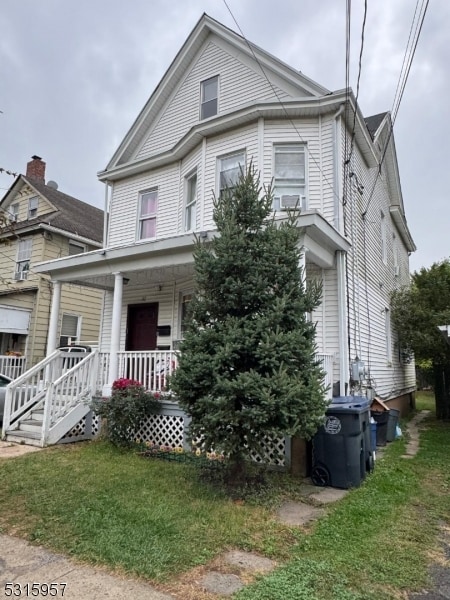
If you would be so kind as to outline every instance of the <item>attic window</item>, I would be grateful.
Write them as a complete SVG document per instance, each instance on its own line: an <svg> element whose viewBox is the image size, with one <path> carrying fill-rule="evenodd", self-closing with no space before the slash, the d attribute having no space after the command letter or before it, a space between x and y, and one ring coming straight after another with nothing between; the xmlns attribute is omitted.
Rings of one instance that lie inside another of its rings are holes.
<svg viewBox="0 0 450 600"><path fill-rule="evenodd" d="M216 76L201 82L201 105L200 116L201 120L214 116L218 114L218 76Z"/></svg>
<svg viewBox="0 0 450 600"><path fill-rule="evenodd" d="M38 197L36 196L29 199L28 210L28 219L31 219L36 217L37 216L38 204Z"/></svg>

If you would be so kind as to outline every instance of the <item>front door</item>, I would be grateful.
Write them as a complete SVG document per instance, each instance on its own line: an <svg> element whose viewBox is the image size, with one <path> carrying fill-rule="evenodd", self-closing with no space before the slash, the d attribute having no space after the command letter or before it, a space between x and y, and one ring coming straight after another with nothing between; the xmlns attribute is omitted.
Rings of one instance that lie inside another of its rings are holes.
<svg viewBox="0 0 450 600"><path fill-rule="evenodd" d="M149 304L128 305L126 347L126 351L146 351L156 350L157 340L158 303L147 303Z"/></svg>

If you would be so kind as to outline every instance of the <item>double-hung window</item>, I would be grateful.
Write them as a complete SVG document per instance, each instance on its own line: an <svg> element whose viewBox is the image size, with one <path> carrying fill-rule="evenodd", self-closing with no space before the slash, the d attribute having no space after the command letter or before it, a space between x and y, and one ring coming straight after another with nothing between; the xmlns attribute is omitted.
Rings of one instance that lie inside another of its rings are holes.
<svg viewBox="0 0 450 600"><path fill-rule="evenodd" d="M306 146L302 144L289 145L281 144L274 145L274 193L273 208L275 211L284 210L291 208L306 209Z"/></svg>
<svg viewBox="0 0 450 600"><path fill-rule="evenodd" d="M15 203L10 206L10 213L11 221L15 222L18 221L19 215L19 203Z"/></svg>
<svg viewBox="0 0 450 600"><path fill-rule="evenodd" d="M197 193L197 173L193 173L187 178L186 183L186 199L184 219L184 230L187 231L196 230L196 215Z"/></svg>
<svg viewBox="0 0 450 600"><path fill-rule="evenodd" d="M22 280L27 279L30 266L31 255L32 249L32 238L30 237L25 239L21 239L18 243L18 251L17 256L15 276L15 280Z"/></svg>
<svg viewBox="0 0 450 600"><path fill-rule="evenodd" d="M66 346L75 343L79 341L81 319L80 316L71 314L63 313L62 318L60 340L60 346Z"/></svg>
<svg viewBox="0 0 450 600"><path fill-rule="evenodd" d="M35 196L29 199L28 206L28 219L31 219L36 217L37 216L38 204L38 198L39 197Z"/></svg>
<svg viewBox="0 0 450 600"><path fill-rule="evenodd" d="M219 170L219 195L223 193L225 189L233 189L237 183L241 172L245 172L245 152L240 152L227 156L220 159Z"/></svg>
<svg viewBox="0 0 450 600"><path fill-rule="evenodd" d="M218 114L218 75L201 82L200 116L201 120L214 116Z"/></svg>
<svg viewBox="0 0 450 600"><path fill-rule="evenodd" d="M156 237L156 229L157 207L158 194L157 190L152 190L150 191L142 192L139 197L139 221L138 240L147 239Z"/></svg>

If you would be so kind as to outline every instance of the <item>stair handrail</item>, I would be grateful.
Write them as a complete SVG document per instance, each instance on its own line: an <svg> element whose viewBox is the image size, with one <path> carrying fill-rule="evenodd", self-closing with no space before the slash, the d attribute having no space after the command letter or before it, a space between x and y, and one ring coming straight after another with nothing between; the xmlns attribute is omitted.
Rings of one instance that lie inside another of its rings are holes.
<svg viewBox="0 0 450 600"><path fill-rule="evenodd" d="M42 433L42 445L45 446L51 429L60 421L64 418L68 411L67 409L73 408L85 396L86 392L91 392L94 388L96 377L97 349L93 349L91 352L69 369L53 382L50 382L47 388L44 409ZM60 414L56 420L53 419L54 413L53 409L55 402L55 390L69 380L80 371L84 370L92 362L92 367L90 370L89 375L83 388L77 392L76 397L66 402L63 407L63 414ZM67 354L73 359L73 355ZM64 352L61 356L65 356Z"/></svg>
<svg viewBox="0 0 450 600"><path fill-rule="evenodd" d="M16 379L15 379L6 386L5 399L5 403L2 430L2 439L5 439L7 431L19 416L25 412L43 397L46 389L46 382L44 377L43 381L42 388L34 391L38 392L27 399L24 403L12 410L15 399L16 391L28 383L43 369L47 369L59 354L59 350L56 350L41 361L29 369Z"/></svg>

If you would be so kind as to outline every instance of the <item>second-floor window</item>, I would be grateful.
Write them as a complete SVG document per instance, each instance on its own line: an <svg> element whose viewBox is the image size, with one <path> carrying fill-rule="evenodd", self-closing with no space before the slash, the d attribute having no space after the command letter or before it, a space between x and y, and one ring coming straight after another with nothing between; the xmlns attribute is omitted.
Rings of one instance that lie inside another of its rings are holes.
<svg viewBox="0 0 450 600"><path fill-rule="evenodd" d="M274 146L274 193L273 210L285 210L296 207L306 209L306 148L304 144L289 145L279 144Z"/></svg>
<svg viewBox="0 0 450 600"><path fill-rule="evenodd" d="M218 114L218 75L201 82L201 93L200 116L201 120L214 116Z"/></svg>
<svg viewBox="0 0 450 600"><path fill-rule="evenodd" d="M32 247L32 237L25 239L21 239L18 243L18 249L16 265L15 276L15 280L22 280L27 279L30 266Z"/></svg>
<svg viewBox="0 0 450 600"><path fill-rule="evenodd" d="M245 169L245 152L240 152L227 156L220 159L219 170L219 195L226 189L232 189L236 184L240 175Z"/></svg>
<svg viewBox="0 0 450 600"><path fill-rule="evenodd" d="M28 208L28 219L31 219L36 217L37 216L38 206L38 197L36 196L29 199Z"/></svg>
<svg viewBox="0 0 450 600"><path fill-rule="evenodd" d="M158 190L151 190L140 194L139 201L139 222L138 239L147 239L156 237L156 226L157 210Z"/></svg>
<svg viewBox="0 0 450 600"><path fill-rule="evenodd" d="M196 226L196 215L197 193L197 173L193 173L192 175L187 178L186 185L186 200L184 220L184 230L187 231L195 230Z"/></svg>

